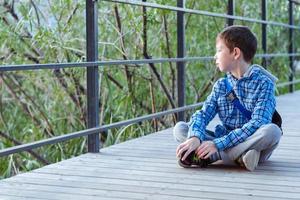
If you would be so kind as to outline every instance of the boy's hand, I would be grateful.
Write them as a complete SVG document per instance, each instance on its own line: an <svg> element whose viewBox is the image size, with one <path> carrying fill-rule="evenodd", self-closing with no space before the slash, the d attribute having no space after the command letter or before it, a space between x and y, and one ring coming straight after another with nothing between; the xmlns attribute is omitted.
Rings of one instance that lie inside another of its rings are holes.
<svg viewBox="0 0 300 200"><path fill-rule="evenodd" d="M213 154L218 151L213 141L204 141L197 149L195 152L198 157L202 159L206 159L210 157Z"/></svg>
<svg viewBox="0 0 300 200"><path fill-rule="evenodd" d="M189 154L200 146L200 141L197 137L193 137L189 139L179 145L176 150L176 156L179 158L181 158L181 160L185 160ZM181 154L185 153L184 154L184 155Z"/></svg>

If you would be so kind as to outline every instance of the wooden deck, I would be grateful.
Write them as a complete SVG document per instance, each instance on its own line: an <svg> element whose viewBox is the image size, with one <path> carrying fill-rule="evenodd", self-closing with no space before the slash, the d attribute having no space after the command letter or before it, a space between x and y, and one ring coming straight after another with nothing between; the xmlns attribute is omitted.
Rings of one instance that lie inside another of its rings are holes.
<svg viewBox="0 0 300 200"><path fill-rule="evenodd" d="M33 171L0 181L0 200L10 199L14 200L23 199L70 199L74 200L81 199L87 200L96 199L189 199L193 200L206 199L256 199L260 200L289 199L300 199L300 92L278 97L278 109L284 119L284 134L279 147L268 162L258 167L253 173L237 167L214 166L204 169L183 169L178 166L175 157L175 150L177 143L172 139L171 129L152 134L147 136L103 149L97 154L87 154L44 167Z"/></svg>

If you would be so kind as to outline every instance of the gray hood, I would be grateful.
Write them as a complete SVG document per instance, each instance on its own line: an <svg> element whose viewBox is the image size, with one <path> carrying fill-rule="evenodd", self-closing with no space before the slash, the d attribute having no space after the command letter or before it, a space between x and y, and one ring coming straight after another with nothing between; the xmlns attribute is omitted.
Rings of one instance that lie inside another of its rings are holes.
<svg viewBox="0 0 300 200"><path fill-rule="evenodd" d="M246 73L245 72L244 76L250 76L253 72L258 71L262 73L272 80L274 83L278 81L278 78L272 74L264 68L262 66L255 64L251 66L250 66Z"/></svg>

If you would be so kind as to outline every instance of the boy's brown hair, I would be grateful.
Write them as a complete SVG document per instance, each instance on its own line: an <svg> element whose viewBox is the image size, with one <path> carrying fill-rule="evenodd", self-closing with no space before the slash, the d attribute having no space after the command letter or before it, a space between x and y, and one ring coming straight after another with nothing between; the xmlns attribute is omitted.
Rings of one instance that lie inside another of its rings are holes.
<svg viewBox="0 0 300 200"><path fill-rule="evenodd" d="M245 61L249 63L251 62L256 52L257 48L257 41L256 37L251 31L248 27L244 26L234 25L232 26L226 27L222 32L218 34L217 39L222 39L231 52L236 47L237 47L242 51L244 58Z"/></svg>

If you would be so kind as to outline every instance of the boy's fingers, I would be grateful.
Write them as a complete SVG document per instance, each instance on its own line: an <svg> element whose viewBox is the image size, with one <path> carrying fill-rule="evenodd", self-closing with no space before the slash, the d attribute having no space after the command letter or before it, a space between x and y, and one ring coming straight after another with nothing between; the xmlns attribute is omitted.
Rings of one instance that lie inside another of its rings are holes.
<svg viewBox="0 0 300 200"><path fill-rule="evenodd" d="M176 154L178 154L179 150L186 144L182 143L179 145L178 146L176 150Z"/></svg>
<svg viewBox="0 0 300 200"><path fill-rule="evenodd" d="M206 152L206 146L207 145L203 144L198 148L198 153L197 154L200 158L201 156L202 155L205 150Z"/></svg>
<svg viewBox="0 0 300 200"><path fill-rule="evenodd" d="M198 157L199 157L201 153L203 150L202 148L198 148L195 152Z"/></svg>
<svg viewBox="0 0 300 200"><path fill-rule="evenodd" d="M202 150L204 146L203 144L199 144L201 145L195 150L198 152Z"/></svg>
<svg viewBox="0 0 300 200"><path fill-rule="evenodd" d="M187 149L189 150L185 152L181 160L182 160L182 161L186 159L187 157L193 150L190 148L191 149Z"/></svg>
<svg viewBox="0 0 300 200"><path fill-rule="evenodd" d="M203 158L210 152L206 150L202 152L199 157L202 158Z"/></svg>
<svg viewBox="0 0 300 200"><path fill-rule="evenodd" d="M179 146L181 145L177 146L176 151L176 155L177 155L181 147Z"/></svg>
<svg viewBox="0 0 300 200"><path fill-rule="evenodd" d="M217 150L213 148L208 148L208 152L207 155L205 155L204 159L206 159L210 157L210 156L216 152L217 152Z"/></svg>
<svg viewBox="0 0 300 200"><path fill-rule="evenodd" d="M182 146L178 152L177 156L178 158L182 157L182 153L188 149L188 146L183 146L183 148Z"/></svg>
<svg viewBox="0 0 300 200"><path fill-rule="evenodd" d="M204 158L204 159L208 159L212 154L210 151Z"/></svg>

